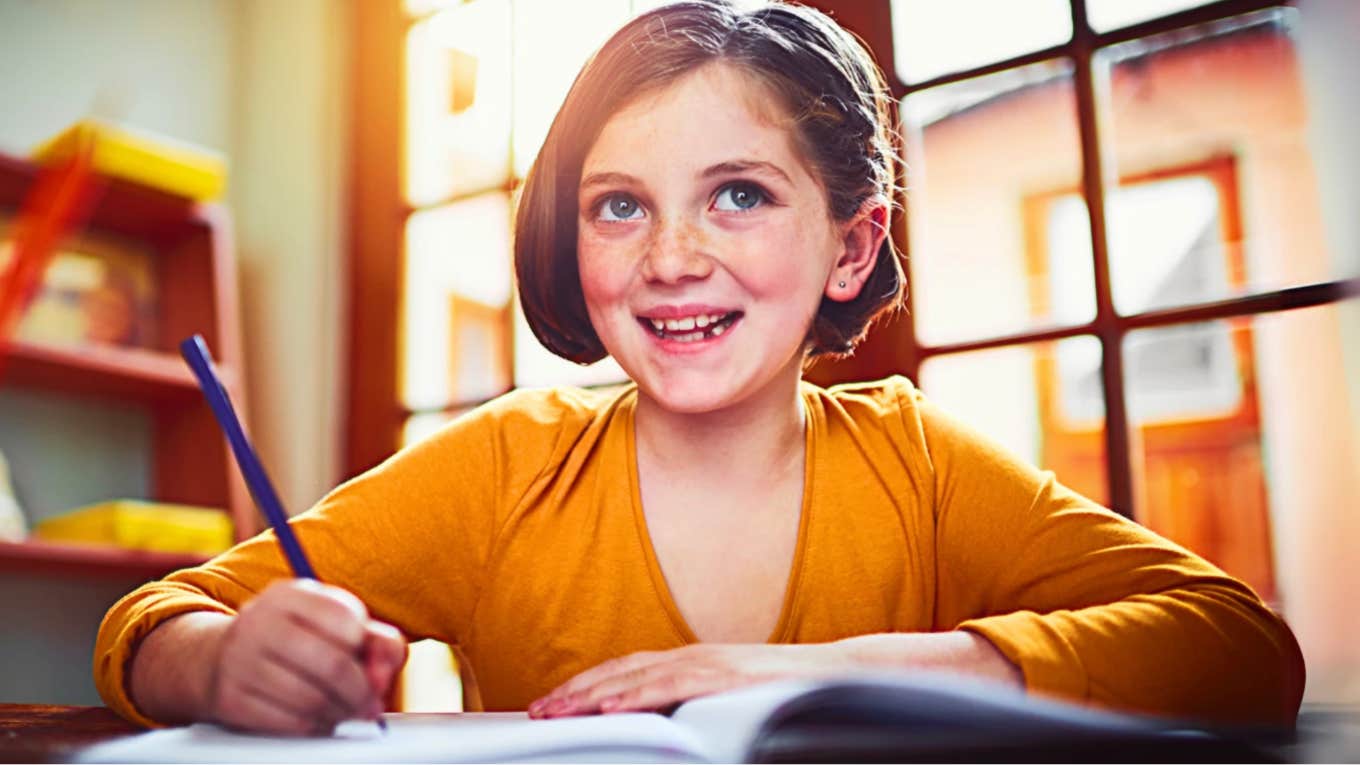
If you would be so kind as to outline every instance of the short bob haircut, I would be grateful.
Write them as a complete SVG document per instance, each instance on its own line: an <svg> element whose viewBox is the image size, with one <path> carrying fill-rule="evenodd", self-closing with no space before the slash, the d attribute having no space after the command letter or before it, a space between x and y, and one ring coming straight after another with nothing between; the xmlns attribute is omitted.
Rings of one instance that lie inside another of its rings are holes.
<svg viewBox="0 0 1360 765"><path fill-rule="evenodd" d="M807 7L770 2L745 10L726 0L698 0L667 5L639 16L613 35L578 74L524 183L518 207L514 249L520 299L532 332L551 352L582 365L601 360L607 353L589 320L580 283L577 258L578 188L584 159L610 117L639 96L667 85L708 63L721 62L752 74L780 99L795 128L795 140L827 194L830 213L837 222L850 221L866 201L879 197L891 208L895 183L895 152L889 127L891 111L883 76L861 43L823 14ZM876 317L900 303L904 274L890 237L885 238L870 276L854 301L838 302L823 298L805 344L808 356L849 354Z"/></svg>

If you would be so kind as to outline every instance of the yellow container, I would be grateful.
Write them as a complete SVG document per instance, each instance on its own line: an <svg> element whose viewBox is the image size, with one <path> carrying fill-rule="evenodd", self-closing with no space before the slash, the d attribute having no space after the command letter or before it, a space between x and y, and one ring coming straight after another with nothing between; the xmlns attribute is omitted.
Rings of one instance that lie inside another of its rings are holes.
<svg viewBox="0 0 1360 765"><path fill-rule="evenodd" d="M156 188L169 193L201 201L218 198L225 188L227 172L226 158L222 154L180 141L91 119L80 121L37 148L31 158L44 163L70 155L85 140L93 141L92 167L101 174Z"/></svg>
<svg viewBox="0 0 1360 765"><path fill-rule="evenodd" d="M215 509L123 499L104 502L77 509L35 523L33 537L55 542L95 543L133 549L213 555L230 547L233 542L232 522L226 512Z"/></svg>

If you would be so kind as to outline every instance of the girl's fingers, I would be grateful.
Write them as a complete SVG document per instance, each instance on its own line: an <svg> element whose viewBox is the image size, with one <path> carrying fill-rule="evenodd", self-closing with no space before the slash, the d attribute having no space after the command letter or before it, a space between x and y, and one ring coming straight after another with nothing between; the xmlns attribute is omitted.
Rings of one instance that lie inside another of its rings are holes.
<svg viewBox="0 0 1360 765"><path fill-rule="evenodd" d="M675 651L645 652L638 652L604 662L575 676L543 697L532 703L529 708L530 716L548 715L549 710L563 706L565 700L590 688L610 677L635 671L654 664L667 662L673 660Z"/></svg>
<svg viewBox="0 0 1360 765"><path fill-rule="evenodd" d="M346 710L346 715L355 716L366 714L376 695L367 678L359 657L355 651L345 649L307 630L298 629L293 631L286 639L265 647L264 656L280 663L322 688Z"/></svg>
<svg viewBox="0 0 1360 765"><path fill-rule="evenodd" d="M272 699L276 704L310 720L333 724L350 717L354 714L341 699L337 698L325 687L317 684L312 678L299 673L293 668L272 657L267 657L261 670L241 679L242 685L261 696Z"/></svg>
<svg viewBox="0 0 1360 765"><path fill-rule="evenodd" d="M655 686L670 687L674 685L677 677L690 676L702 670L691 657L682 656L671 660L654 663L607 677L592 686L565 697L564 704L558 706L555 715L589 714L608 710L601 707L604 700L626 694L639 688Z"/></svg>
<svg viewBox="0 0 1360 765"><path fill-rule="evenodd" d="M737 684L731 676L708 672L686 672L681 669L654 674L645 681L605 695L599 699L599 711L604 713L657 710L696 697L727 690Z"/></svg>
<svg viewBox="0 0 1360 765"><path fill-rule="evenodd" d="M371 688L379 697L387 692L397 674L405 663L408 651L407 641L396 628L382 622L370 621L367 626L363 651L365 673Z"/></svg>
<svg viewBox="0 0 1360 765"><path fill-rule="evenodd" d="M294 586L287 599L282 599L280 605L291 620L343 648L355 653L362 647L365 637L365 628L369 621L366 609L358 599L347 591L310 580L294 580Z"/></svg>
<svg viewBox="0 0 1360 765"><path fill-rule="evenodd" d="M277 701L250 688L238 687L224 697L219 708L218 721L229 727L278 735L305 736L321 732L318 722L280 705Z"/></svg>

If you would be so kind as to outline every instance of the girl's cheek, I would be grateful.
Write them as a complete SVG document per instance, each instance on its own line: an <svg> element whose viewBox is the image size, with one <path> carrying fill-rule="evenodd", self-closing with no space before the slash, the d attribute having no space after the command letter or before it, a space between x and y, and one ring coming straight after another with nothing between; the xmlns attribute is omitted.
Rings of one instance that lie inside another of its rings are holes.
<svg viewBox="0 0 1360 765"><path fill-rule="evenodd" d="M618 246L604 246L598 242L590 241L583 236L578 238L578 271L583 291L588 301L595 302L620 297L628 282L629 271L626 266L626 255Z"/></svg>

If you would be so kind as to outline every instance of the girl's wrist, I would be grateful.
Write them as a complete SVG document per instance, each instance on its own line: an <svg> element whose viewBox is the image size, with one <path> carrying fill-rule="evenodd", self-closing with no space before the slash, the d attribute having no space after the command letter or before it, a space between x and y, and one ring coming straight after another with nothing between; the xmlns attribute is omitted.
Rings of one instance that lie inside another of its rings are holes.
<svg viewBox="0 0 1360 765"><path fill-rule="evenodd" d="M173 617L159 625L141 641L133 656L127 686L132 702L144 715L160 722L173 723L207 720L211 718L213 689L220 659L222 639L231 623L231 617L213 612L190 612Z"/></svg>
<svg viewBox="0 0 1360 765"><path fill-rule="evenodd" d="M1023 689L1024 677L1020 668L1012 662L987 638L972 632L956 630L947 632L923 633L885 633L851 637L831 644L850 665L862 670L881 669L951 672L968 675Z"/></svg>

